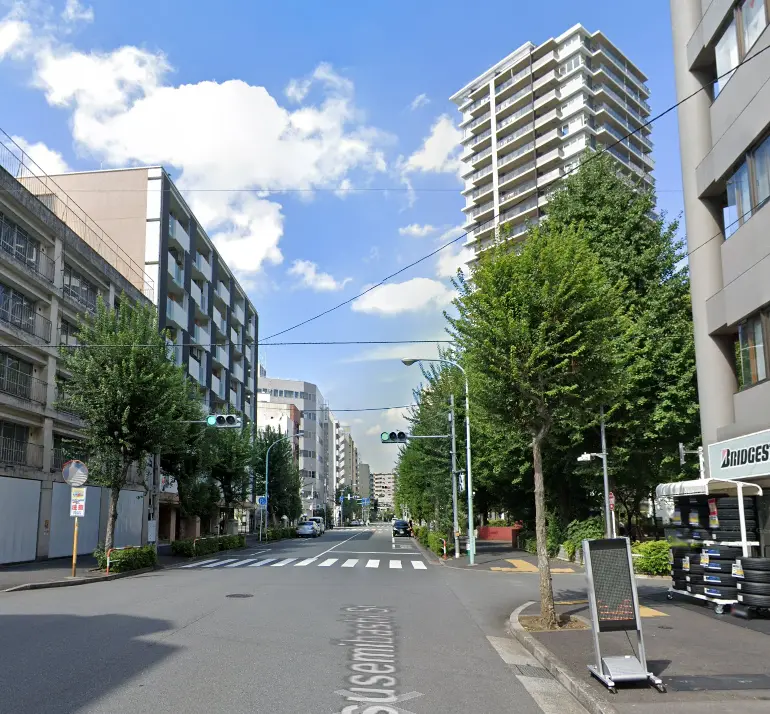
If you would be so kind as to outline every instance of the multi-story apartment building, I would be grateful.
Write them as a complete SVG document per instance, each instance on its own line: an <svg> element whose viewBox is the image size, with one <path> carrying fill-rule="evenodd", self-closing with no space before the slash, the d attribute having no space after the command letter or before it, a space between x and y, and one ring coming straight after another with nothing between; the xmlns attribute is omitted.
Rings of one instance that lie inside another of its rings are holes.
<svg viewBox="0 0 770 714"><path fill-rule="evenodd" d="M340 424L338 432L338 471L341 481L343 487L350 487L354 493L358 493L359 484L358 479L359 476L358 469L359 460L357 447L351 433L349 426Z"/></svg>
<svg viewBox="0 0 770 714"><path fill-rule="evenodd" d="M257 429L262 432L269 428L272 432L287 436L298 437L291 441L293 445L295 463L299 466L300 450L299 439L298 435L301 429L302 413L293 403L276 403L272 401L272 395L259 393L257 397Z"/></svg>
<svg viewBox="0 0 770 714"><path fill-rule="evenodd" d="M77 346L75 332L80 314L95 311L98 295L111 307L123 292L132 300L149 302L154 282L59 185L41 171L4 132L0 131L0 563L64 556L72 553L73 521L69 514L70 488L63 481L64 442L76 441L83 423L66 409L67 374L59 357L58 345ZM148 501L143 482L148 474L132 468L129 486L121 493L115 537L117 546L147 542ZM106 534L108 490L88 485L85 512L79 523L78 552L91 553Z"/></svg>
<svg viewBox="0 0 770 714"><path fill-rule="evenodd" d="M387 510L392 509L394 505L395 485L395 473L373 473L372 476L374 497L377 498L380 510Z"/></svg>
<svg viewBox="0 0 770 714"><path fill-rule="evenodd" d="M259 379L258 392L261 400L269 396L271 404L293 404L300 411L302 436L299 437L299 466L302 479L302 494L303 508L309 513L320 511L334 500L333 482L330 483L331 468L328 456L330 449L329 440L332 436L332 430L329 424L329 410L321 392L315 384L297 380L273 378L265 376Z"/></svg>
<svg viewBox="0 0 770 714"><path fill-rule="evenodd" d="M770 325L770 244L767 239L770 226L770 61L764 57L736 66L770 47L770 3L766 0L672 0L671 7L677 91L681 158L703 447L719 442L708 450L711 477L768 474L768 461L738 465L721 457L725 448L727 454L770 440L770 382L768 376Z"/></svg>
<svg viewBox="0 0 770 714"><path fill-rule="evenodd" d="M53 178L63 189L76 195L82 206L136 263L141 264L154 281L161 329L169 330L178 365L187 365L190 376L198 384L202 401L211 412L238 411L250 420L255 421L256 400L258 313L165 170L157 166L149 167L63 174Z"/></svg>
<svg viewBox="0 0 770 714"><path fill-rule="evenodd" d="M358 495L362 497L369 497L372 495L371 484L371 469L369 464L362 462L360 462L358 466Z"/></svg>
<svg viewBox="0 0 770 714"><path fill-rule="evenodd" d="M644 125L650 115L649 94L645 75L599 31L592 33L579 24L537 46L529 41L450 97L462 113L461 127L464 133L462 154L467 238L466 244L477 254L492 244L499 226L506 226L511 241L524 236L528 225L541 219L555 182L576 166L585 149L606 147L617 160L621 171L652 185L649 173L652 169L650 129ZM638 129L628 140L624 135ZM616 140L622 143L609 148Z"/></svg>

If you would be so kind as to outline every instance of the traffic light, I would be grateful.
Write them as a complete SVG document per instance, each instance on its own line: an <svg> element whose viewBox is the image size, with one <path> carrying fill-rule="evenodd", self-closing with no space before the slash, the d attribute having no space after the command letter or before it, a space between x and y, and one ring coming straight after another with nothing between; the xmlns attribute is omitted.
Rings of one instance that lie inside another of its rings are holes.
<svg viewBox="0 0 770 714"><path fill-rule="evenodd" d="M407 443L407 436L404 431L381 432L381 442L384 444Z"/></svg>
<svg viewBox="0 0 770 714"><path fill-rule="evenodd" d="M207 426L221 428L240 428L242 425L242 421L240 416L230 414L224 415L211 415L207 416L206 421Z"/></svg>

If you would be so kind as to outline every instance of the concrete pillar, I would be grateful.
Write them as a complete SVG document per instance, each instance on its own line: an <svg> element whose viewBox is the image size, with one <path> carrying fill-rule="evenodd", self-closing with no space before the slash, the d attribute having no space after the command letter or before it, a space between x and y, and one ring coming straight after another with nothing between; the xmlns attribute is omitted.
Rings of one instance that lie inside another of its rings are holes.
<svg viewBox="0 0 770 714"><path fill-rule="evenodd" d="M176 538L175 539L176 530L177 510L176 506L171 505L168 510L169 514L168 524L169 522L169 542L173 542Z"/></svg>
<svg viewBox="0 0 770 714"><path fill-rule="evenodd" d="M696 72L690 72L687 57L687 44L701 22L701 4L699 0L671 0L671 8L677 99L681 100L700 89L706 87L678 107L680 150L691 285L691 293L703 448L716 441L718 428L734 422L733 395L737 390L733 348L728 339L709 336L707 325L706 301L723 288L721 249L724 238L713 238L723 231L722 219L715 207L699 200L696 179L696 168L712 148L710 113L711 98L707 86L714 77L702 77Z"/></svg>
<svg viewBox="0 0 770 714"><path fill-rule="evenodd" d="M200 516L191 516L183 519L181 525L180 534L182 539L188 539L200 537L201 521Z"/></svg>
<svg viewBox="0 0 770 714"><path fill-rule="evenodd" d="M53 435L53 419L45 417L43 427L43 454L42 469L48 480L50 480L51 467L53 462L53 444L54 440Z"/></svg>
<svg viewBox="0 0 770 714"><path fill-rule="evenodd" d="M49 553L50 533L50 529L52 514L52 503L53 483L51 479L41 482L40 503L38 522L38 530L37 549L36 556L38 560L47 559Z"/></svg>
<svg viewBox="0 0 770 714"><path fill-rule="evenodd" d="M55 268L54 275L54 286L60 289L63 284L63 243L60 237L55 237L54 244L55 242L54 251Z"/></svg>

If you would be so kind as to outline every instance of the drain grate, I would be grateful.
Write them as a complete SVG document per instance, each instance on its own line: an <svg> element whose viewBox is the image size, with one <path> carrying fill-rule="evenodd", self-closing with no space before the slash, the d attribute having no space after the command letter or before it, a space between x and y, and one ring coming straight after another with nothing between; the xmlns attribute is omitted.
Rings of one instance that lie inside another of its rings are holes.
<svg viewBox="0 0 770 714"><path fill-rule="evenodd" d="M253 596L252 594L238 593L235 593L231 594L227 594L226 597L229 598L241 599L248 598L252 598Z"/></svg>

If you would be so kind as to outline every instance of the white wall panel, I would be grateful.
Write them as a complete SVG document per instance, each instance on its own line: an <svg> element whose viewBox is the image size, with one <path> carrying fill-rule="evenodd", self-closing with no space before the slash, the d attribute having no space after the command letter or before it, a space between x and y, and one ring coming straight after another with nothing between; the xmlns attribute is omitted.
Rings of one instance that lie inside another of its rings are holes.
<svg viewBox="0 0 770 714"><path fill-rule="evenodd" d="M30 561L36 559L38 523L41 485L39 481L27 479L0 477L0 563Z"/></svg>
<svg viewBox="0 0 770 714"><path fill-rule="evenodd" d="M139 491L121 490L118 505L118 517L115 530L114 547L120 547L131 545L141 545L141 541L144 511L144 492Z"/></svg>
<svg viewBox="0 0 770 714"><path fill-rule="evenodd" d="M70 516L70 486L62 483L54 483L53 485L49 556L51 558L71 555L72 551L74 528L74 518ZM99 542L99 531L101 500L101 488L91 486L86 489L86 498L85 517L79 518L78 531L78 554L92 554Z"/></svg>

